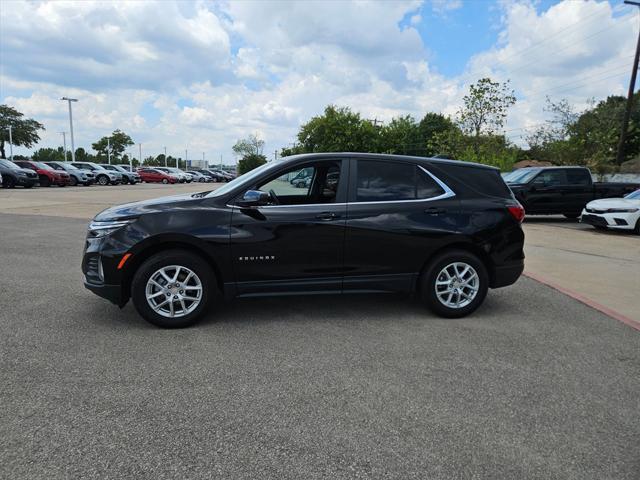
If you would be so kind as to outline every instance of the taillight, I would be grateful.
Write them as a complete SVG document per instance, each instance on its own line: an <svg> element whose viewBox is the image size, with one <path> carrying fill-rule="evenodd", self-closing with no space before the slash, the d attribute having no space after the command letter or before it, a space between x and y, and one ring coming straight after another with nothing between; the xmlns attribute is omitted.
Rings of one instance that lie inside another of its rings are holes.
<svg viewBox="0 0 640 480"><path fill-rule="evenodd" d="M517 221L521 223L524 220L525 216L525 212L524 208L521 204L517 203L516 205L509 205L507 208L510 213Z"/></svg>

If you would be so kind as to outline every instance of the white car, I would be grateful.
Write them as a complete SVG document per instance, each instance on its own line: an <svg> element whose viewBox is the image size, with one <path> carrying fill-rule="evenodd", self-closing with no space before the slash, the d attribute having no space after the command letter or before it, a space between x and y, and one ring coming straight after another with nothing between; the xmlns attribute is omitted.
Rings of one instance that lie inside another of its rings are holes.
<svg viewBox="0 0 640 480"><path fill-rule="evenodd" d="M623 198L611 198L595 200L588 203L582 212L581 218L581 222L589 224L599 229L633 230L636 234L640 234L640 189L627 195Z"/></svg>

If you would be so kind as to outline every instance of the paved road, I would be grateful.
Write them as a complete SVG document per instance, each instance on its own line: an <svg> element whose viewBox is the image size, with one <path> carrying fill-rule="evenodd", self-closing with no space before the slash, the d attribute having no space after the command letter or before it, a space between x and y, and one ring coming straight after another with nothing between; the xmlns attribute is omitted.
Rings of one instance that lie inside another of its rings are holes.
<svg viewBox="0 0 640 480"><path fill-rule="evenodd" d="M485 306L469 319L445 320L431 316L419 304L403 297L375 296L252 299L219 306L207 321L195 328L179 331L156 330L139 319L130 305L122 311L82 289L79 265L86 220L0 214L0 406L0 478L223 478L246 479L383 478L636 479L640 468L640 337L636 331L531 280L523 279L513 287L490 293Z"/></svg>

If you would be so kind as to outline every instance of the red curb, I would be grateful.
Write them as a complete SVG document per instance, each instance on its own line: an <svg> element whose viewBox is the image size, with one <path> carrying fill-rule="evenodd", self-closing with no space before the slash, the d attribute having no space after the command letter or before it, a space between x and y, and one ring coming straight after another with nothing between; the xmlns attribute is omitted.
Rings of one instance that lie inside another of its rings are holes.
<svg viewBox="0 0 640 480"><path fill-rule="evenodd" d="M523 275L550 287L560 292L585 304L590 307L599 311L639 331L640 331L640 321L634 320L610 308L600 304L570 289L563 287L536 274L529 272L524 272Z"/></svg>

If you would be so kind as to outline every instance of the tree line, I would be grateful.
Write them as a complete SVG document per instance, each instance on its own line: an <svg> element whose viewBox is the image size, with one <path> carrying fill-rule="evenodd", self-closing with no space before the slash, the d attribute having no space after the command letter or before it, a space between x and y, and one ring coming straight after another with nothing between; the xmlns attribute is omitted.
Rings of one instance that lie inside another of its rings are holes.
<svg viewBox="0 0 640 480"><path fill-rule="evenodd" d="M578 112L565 98L555 102L548 98L544 110L549 116L547 122L524 130L527 148L520 146L510 140L504 129L509 112L518 100L508 81L503 83L484 77L470 86L459 110L452 117L429 111L419 120L410 115L401 115L384 124L366 118L346 106L328 105L321 114L301 125L293 143L281 149L282 157L300 153L349 151L444 157L493 165L504 171L510 170L518 160L546 161L558 165L585 165L600 173L617 171L622 166L616 162L616 149L625 108L625 97L612 95L601 101L592 100L584 111ZM8 126L12 127L13 144L30 148L37 144L44 126L7 105L0 105L0 155L6 159L5 145L8 138ZM95 154L76 148L76 160L104 163L111 155L112 163L129 163L129 157L125 152L134 143L130 136L119 129L91 144ZM239 140L231 149L239 156L238 171L244 173L268 161L263 153L265 142L255 134ZM639 158L640 152L640 92L635 94L627 138L623 153L623 162ZM60 148L41 148L32 153L32 158L43 161L64 160L64 150ZM145 157L143 165L160 166L165 164L164 155ZM168 157L167 164L185 166L185 160ZM137 166L139 160L132 157L132 163Z"/></svg>

